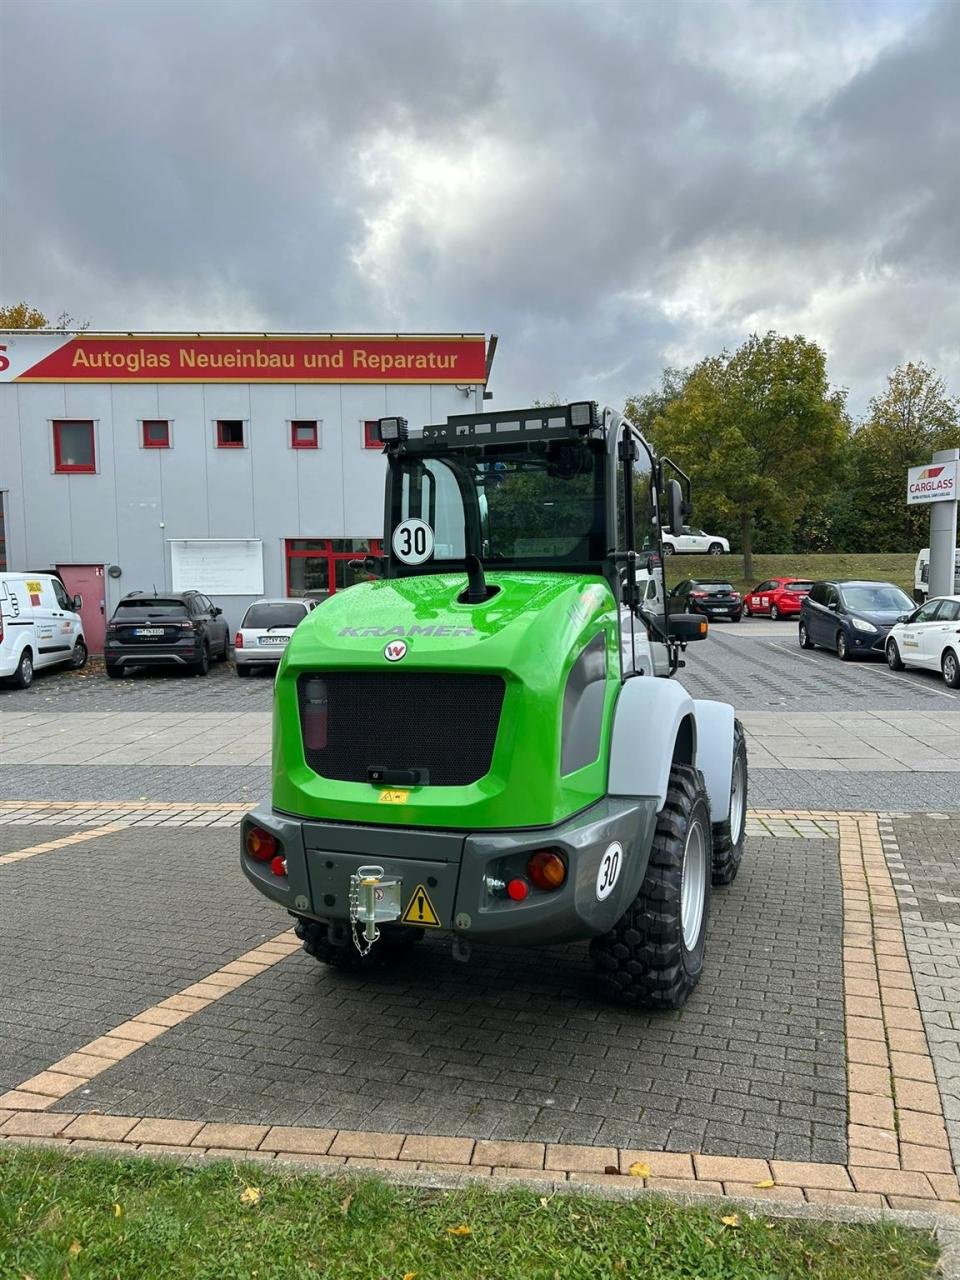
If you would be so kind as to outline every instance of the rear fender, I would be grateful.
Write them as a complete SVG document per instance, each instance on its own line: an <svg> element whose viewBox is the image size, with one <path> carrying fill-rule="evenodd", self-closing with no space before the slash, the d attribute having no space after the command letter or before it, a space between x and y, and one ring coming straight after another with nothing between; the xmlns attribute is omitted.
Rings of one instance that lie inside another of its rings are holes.
<svg viewBox="0 0 960 1280"><path fill-rule="evenodd" d="M734 709L730 704L709 700L693 700L697 731L697 749L696 764L703 774L710 803L712 823L725 822L729 817L733 760L734 730Z"/></svg>
<svg viewBox="0 0 960 1280"><path fill-rule="evenodd" d="M616 704L611 742L608 782L608 792L611 796L656 798L658 812L665 802L671 766L674 762L697 764L698 736L694 701L682 686L670 680L650 677L633 677L623 684Z"/></svg>

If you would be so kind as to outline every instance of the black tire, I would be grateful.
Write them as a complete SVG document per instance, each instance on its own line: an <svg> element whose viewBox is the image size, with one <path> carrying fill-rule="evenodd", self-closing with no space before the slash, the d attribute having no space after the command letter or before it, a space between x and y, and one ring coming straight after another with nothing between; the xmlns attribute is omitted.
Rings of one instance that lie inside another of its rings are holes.
<svg viewBox="0 0 960 1280"><path fill-rule="evenodd" d="M248 677L251 675L251 668L249 665L241 664L236 664L236 675L241 678Z"/></svg>
<svg viewBox="0 0 960 1280"><path fill-rule="evenodd" d="M798 636L800 648L807 650L811 650L815 648L814 642L810 639L808 630L805 622L801 621L799 624Z"/></svg>
<svg viewBox="0 0 960 1280"><path fill-rule="evenodd" d="M945 684L952 689L960 688L960 661L954 650L948 649L943 653L941 661L941 669Z"/></svg>
<svg viewBox="0 0 960 1280"><path fill-rule="evenodd" d="M719 543L711 543L708 548L708 554L713 555L720 555L724 553L722 545Z"/></svg>
<svg viewBox="0 0 960 1280"><path fill-rule="evenodd" d="M734 720L733 763L731 773L731 813L727 820L712 825L712 885L717 886L730 885L736 877L743 854L746 820L748 781L747 753L744 732L740 721Z"/></svg>
<svg viewBox="0 0 960 1280"><path fill-rule="evenodd" d="M837 654L841 661L850 661L852 657L846 636L843 631L838 631L836 638L836 648Z"/></svg>
<svg viewBox="0 0 960 1280"><path fill-rule="evenodd" d="M633 903L609 932L592 940L590 948L600 993L607 1001L635 1008L676 1009L683 1005L701 977L710 895L709 867L712 862L709 805L701 773L688 765L672 766L665 804L658 818L645 878ZM689 948L684 940L681 907L684 864L694 827L699 829L706 864L702 869L702 910L697 937Z"/></svg>
<svg viewBox="0 0 960 1280"><path fill-rule="evenodd" d="M218 654L217 662L226 662L229 656L229 639L227 635L224 639L222 651Z"/></svg>
<svg viewBox="0 0 960 1280"><path fill-rule="evenodd" d="M299 918L294 926L296 935L301 940L304 951L313 958L332 967L344 970L375 967L408 958L415 944L423 938L424 930L406 926L386 924L380 927L381 936L368 953L362 956L349 937L342 946L331 941L329 935L329 926L325 923Z"/></svg>
<svg viewBox="0 0 960 1280"><path fill-rule="evenodd" d="M742 619L742 611L736 613L732 615L732 621L736 623L740 622Z"/></svg>
<svg viewBox="0 0 960 1280"><path fill-rule="evenodd" d="M900 656L896 641L891 637L887 642L885 649L885 653L888 666L891 671L898 672L904 670L904 664Z"/></svg>
<svg viewBox="0 0 960 1280"><path fill-rule="evenodd" d="M27 646L23 651L14 674L10 678L10 683L14 688L27 689L33 682L34 671L32 650Z"/></svg>
<svg viewBox="0 0 960 1280"><path fill-rule="evenodd" d="M105 664L106 673L109 678L114 679L118 679L122 677L124 673L123 669L121 666L113 664Z"/></svg>
<svg viewBox="0 0 960 1280"><path fill-rule="evenodd" d="M747 615L748 619L753 617L753 611L748 604L746 605Z"/></svg>
<svg viewBox="0 0 960 1280"><path fill-rule="evenodd" d="M201 648L201 655L198 661L192 665L192 670L195 675L204 676L208 674L210 666L210 656L209 649L205 643Z"/></svg>
<svg viewBox="0 0 960 1280"><path fill-rule="evenodd" d="M781 614L779 608L776 604L772 604L770 610L770 617L772 621L776 621L780 620Z"/></svg>
<svg viewBox="0 0 960 1280"><path fill-rule="evenodd" d="M75 670L80 670L84 668L87 662L88 656L88 652L83 638L79 637L74 646L71 657L71 668Z"/></svg>

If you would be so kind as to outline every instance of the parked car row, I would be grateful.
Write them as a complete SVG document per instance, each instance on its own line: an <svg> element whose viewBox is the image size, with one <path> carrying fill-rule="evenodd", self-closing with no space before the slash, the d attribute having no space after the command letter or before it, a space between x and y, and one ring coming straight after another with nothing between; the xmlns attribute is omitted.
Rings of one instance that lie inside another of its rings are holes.
<svg viewBox="0 0 960 1280"><path fill-rule="evenodd" d="M197 675L206 675L213 661L225 661L230 655L230 632L222 610L200 591L150 593L137 591L123 596L107 624L104 645L104 667L109 678L119 678L134 668L166 667ZM69 595L56 573L0 573L0 681L24 689L31 684L36 670L64 664L80 670L87 662L88 652L80 617L81 597ZM249 676L253 670L275 668L295 627L320 602L312 598L262 599L250 605L233 640L237 676Z"/></svg>
<svg viewBox="0 0 960 1280"><path fill-rule="evenodd" d="M890 669L897 672L907 667L940 671L947 686L960 689L960 595L936 597L917 607L908 595L893 583L856 580L814 583L802 606L798 634L801 649L823 648L833 650L844 661L863 656L885 657Z"/></svg>

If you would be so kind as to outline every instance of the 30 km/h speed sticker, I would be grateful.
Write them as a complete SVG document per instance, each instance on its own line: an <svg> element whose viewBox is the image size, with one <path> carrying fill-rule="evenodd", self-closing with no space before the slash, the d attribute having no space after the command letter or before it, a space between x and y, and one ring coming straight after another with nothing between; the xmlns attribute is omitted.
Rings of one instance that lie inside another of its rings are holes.
<svg viewBox="0 0 960 1280"><path fill-rule="evenodd" d="M607 848L602 856L596 883L596 896L598 901L603 901L608 897L614 888L621 872L623 863L623 848L619 842L613 842Z"/></svg>
<svg viewBox="0 0 960 1280"><path fill-rule="evenodd" d="M410 518L401 522L393 532L392 547L394 554L401 562L411 565L420 565L432 556L434 548L434 532L430 525L421 519Z"/></svg>

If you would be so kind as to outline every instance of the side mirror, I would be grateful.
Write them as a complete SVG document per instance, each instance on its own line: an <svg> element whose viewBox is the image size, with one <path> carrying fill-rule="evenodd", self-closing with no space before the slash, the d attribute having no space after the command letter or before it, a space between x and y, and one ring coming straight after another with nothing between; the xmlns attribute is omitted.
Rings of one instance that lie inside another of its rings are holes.
<svg viewBox="0 0 960 1280"><path fill-rule="evenodd" d="M700 615L685 613L670 613L668 620L668 633L670 638L685 643L706 638L708 633L708 624L706 619Z"/></svg>
<svg viewBox="0 0 960 1280"><path fill-rule="evenodd" d="M837 612L839 609L839 605L837 601L830 601L827 607L832 611Z"/></svg>
<svg viewBox="0 0 960 1280"><path fill-rule="evenodd" d="M667 484L668 525L671 532L676 535L682 532L684 516L684 505L682 487L676 479L670 479Z"/></svg>
<svg viewBox="0 0 960 1280"><path fill-rule="evenodd" d="M71 600L71 607L72 611L77 612L81 611L83 601L81 594L75 594Z"/></svg>
<svg viewBox="0 0 960 1280"><path fill-rule="evenodd" d="M902 614L898 616L897 621L899 623L906 623L912 620L915 615L913 614Z"/></svg>
<svg viewBox="0 0 960 1280"><path fill-rule="evenodd" d="M221 616L223 612L222 608L215 606L213 606L211 610L212 616L216 617Z"/></svg>

